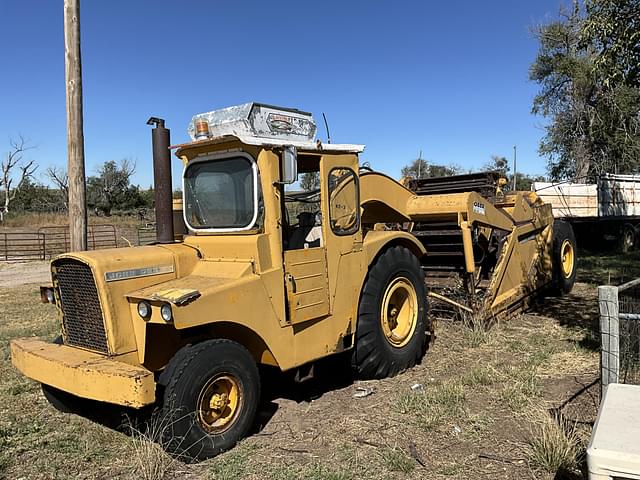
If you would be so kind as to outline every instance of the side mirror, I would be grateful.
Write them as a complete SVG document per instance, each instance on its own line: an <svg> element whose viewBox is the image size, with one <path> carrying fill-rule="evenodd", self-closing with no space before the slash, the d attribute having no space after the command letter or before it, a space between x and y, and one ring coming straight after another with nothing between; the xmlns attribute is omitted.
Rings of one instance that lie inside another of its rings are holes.
<svg viewBox="0 0 640 480"><path fill-rule="evenodd" d="M283 175L281 183L286 184L291 184L297 181L297 149L293 146L285 146L282 153L282 175Z"/></svg>

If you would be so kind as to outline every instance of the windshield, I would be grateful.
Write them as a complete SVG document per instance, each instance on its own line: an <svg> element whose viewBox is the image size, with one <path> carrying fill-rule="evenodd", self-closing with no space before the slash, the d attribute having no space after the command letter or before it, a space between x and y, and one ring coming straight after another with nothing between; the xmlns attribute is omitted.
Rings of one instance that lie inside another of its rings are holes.
<svg viewBox="0 0 640 480"><path fill-rule="evenodd" d="M236 156L228 158L206 161L198 161L188 166L184 175L185 219L190 228L224 231L248 230L254 225L257 215L256 205L257 201L256 170L253 162L247 157Z"/></svg>

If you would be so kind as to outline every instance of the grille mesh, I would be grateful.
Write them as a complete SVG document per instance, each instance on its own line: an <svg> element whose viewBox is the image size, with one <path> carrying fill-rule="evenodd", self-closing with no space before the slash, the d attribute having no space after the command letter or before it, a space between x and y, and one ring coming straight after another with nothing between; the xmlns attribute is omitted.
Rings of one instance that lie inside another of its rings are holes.
<svg viewBox="0 0 640 480"><path fill-rule="evenodd" d="M108 353L108 348L102 313L96 286L90 267L83 263L72 259L60 259L54 263L60 294L66 344L77 346L101 352Z"/></svg>

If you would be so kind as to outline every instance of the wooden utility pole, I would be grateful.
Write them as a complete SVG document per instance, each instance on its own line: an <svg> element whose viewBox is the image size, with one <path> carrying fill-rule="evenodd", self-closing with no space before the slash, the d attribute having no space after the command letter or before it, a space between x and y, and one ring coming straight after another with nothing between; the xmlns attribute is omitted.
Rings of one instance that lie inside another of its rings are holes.
<svg viewBox="0 0 640 480"><path fill-rule="evenodd" d="M82 78L81 71L80 26L80 0L64 0L64 27L67 127L69 194L69 215L71 251L87 250L87 219L83 124Z"/></svg>
<svg viewBox="0 0 640 480"><path fill-rule="evenodd" d="M512 190L515 191L517 190L517 160L516 155L517 151L517 147L515 144L513 147L513 186Z"/></svg>

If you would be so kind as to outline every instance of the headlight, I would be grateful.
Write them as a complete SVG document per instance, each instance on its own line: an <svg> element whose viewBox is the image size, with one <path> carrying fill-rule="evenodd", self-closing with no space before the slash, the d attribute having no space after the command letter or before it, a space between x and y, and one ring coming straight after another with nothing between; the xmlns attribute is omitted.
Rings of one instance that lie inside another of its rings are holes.
<svg viewBox="0 0 640 480"><path fill-rule="evenodd" d="M170 322L173 320L171 306L168 304L164 304L161 308L161 316L165 322Z"/></svg>
<svg viewBox="0 0 640 480"><path fill-rule="evenodd" d="M40 289L41 299L42 303L46 303L55 304L55 297L53 289L49 287L40 287Z"/></svg>
<svg viewBox="0 0 640 480"><path fill-rule="evenodd" d="M142 302L138 303L137 309L139 316L143 318L144 319L148 319L150 315L151 311L151 308L149 303L145 301L140 301Z"/></svg>

